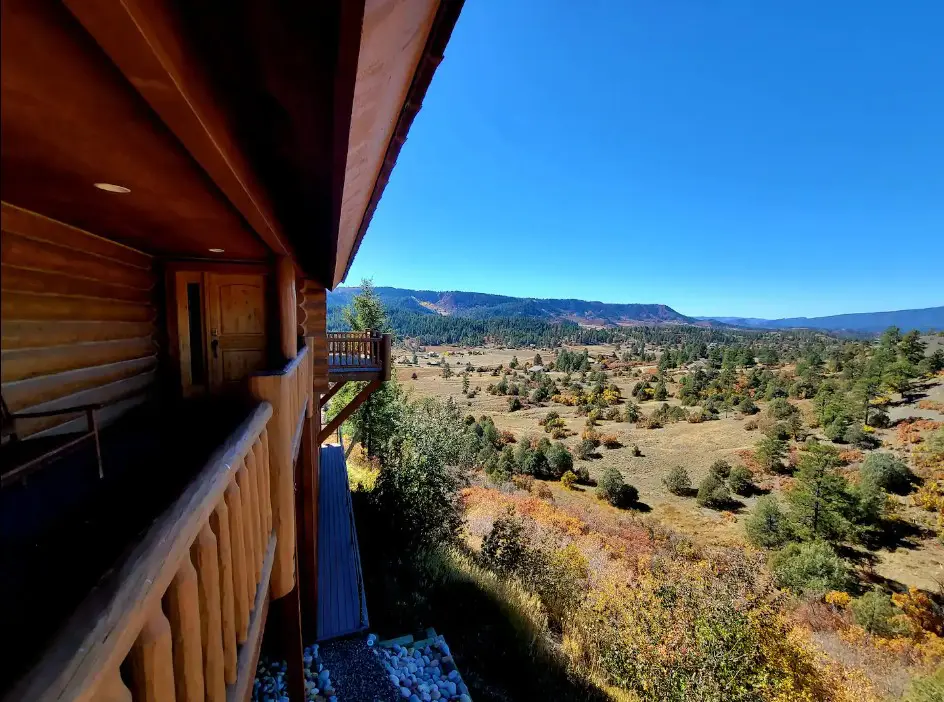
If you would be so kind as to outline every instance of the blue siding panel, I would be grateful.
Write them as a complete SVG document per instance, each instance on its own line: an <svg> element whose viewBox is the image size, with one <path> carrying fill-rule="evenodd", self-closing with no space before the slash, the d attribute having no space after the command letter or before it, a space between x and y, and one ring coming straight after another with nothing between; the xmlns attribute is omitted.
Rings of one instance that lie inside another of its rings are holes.
<svg viewBox="0 0 944 702"><path fill-rule="evenodd" d="M342 446L325 446L320 449L320 470L318 528L318 606L317 639L321 641L365 631L368 626L366 599L364 595L360 561L345 459Z"/></svg>

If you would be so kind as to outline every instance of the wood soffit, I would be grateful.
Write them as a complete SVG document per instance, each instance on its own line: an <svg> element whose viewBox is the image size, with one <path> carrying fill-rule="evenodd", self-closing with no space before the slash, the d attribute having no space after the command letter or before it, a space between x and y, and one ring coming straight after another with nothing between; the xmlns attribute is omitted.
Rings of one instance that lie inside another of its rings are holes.
<svg viewBox="0 0 944 702"><path fill-rule="evenodd" d="M329 0L325 2L246 0L236 6L222 0L180 4L164 0L3 0L0 49L2 61L0 196L4 201L161 257L267 261L274 255L290 255L299 273L332 288L345 277L461 10L462 0ZM387 114L356 122L379 96L358 90L364 53L389 63L402 86L381 95ZM371 32L382 43L366 44L366 31L399 11L400 33ZM348 180L357 175L358 200L347 214ZM117 194L95 189L97 181L129 187L131 193ZM421 51L391 41L410 33ZM355 151L368 156L354 165Z"/></svg>

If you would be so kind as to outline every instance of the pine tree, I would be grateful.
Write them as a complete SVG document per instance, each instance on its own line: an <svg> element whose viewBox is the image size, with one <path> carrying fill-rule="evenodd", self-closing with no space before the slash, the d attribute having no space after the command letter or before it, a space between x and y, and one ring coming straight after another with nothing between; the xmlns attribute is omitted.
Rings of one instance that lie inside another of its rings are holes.
<svg viewBox="0 0 944 702"><path fill-rule="evenodd" d="M839 452L835 447L811 441L804 450L800 459L794 485L787 497L790 505L790 516L795 532L803 539L816 539L839 540L850 531L850 518L854 510L854 500L849 492L847 481L839 472Z"/></svg>

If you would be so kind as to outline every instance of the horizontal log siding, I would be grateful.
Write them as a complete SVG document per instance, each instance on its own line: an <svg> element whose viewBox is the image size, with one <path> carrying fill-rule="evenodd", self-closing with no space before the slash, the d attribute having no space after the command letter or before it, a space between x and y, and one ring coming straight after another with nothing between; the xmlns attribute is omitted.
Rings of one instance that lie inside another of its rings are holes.
<svg viewBox="0 0 944 702"><path fill-rule="evenodd" d="M108 422L136 404L135 400L116 402L153 384L157 363L156 325L156 277L150 256L32 212L4 203L0 204L0 359L3 398L12 412L49 410L81 404L117 402L100 418ZM21 436L77 429L84 420L67 415L17 422L17 428Z"/></svg>
<svg viewBox="0 0 944 702"><path fill-rule="evenodd" d="M326 324L326 290L312 281L304 281L300 288L297 297L299 309L298 313L299 335L312 338L313 370L312 374L314 389L319 392L323 393L327 391L329 386L328 373L328 346Z"/></svg>

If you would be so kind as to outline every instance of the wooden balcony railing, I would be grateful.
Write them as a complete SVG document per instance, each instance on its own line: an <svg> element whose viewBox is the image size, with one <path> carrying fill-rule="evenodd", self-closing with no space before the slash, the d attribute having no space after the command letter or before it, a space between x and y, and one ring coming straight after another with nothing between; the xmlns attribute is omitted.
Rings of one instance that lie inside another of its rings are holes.
<svg viewBox="0 0 944 702"><path fill-rule="evenodd" d="M267 426L273 407L266 402L260 404L216 453L174 504L158 519L119 569L85 600L38 665L10 695L9 700L115 700L226 699L227 686L248 690L252 683L268 602L267 596L276 547L273 525L274 503L279 497L270 487L278 482L269 462ZM119 670L127 663L130 679L123 679Z"/></svg>
<svg viewBox="0 0 944 702"><path fill-rule="evenodd" d="M175 502L153 525L123 563L84 601L39 662L5 699L38 701L71 700L119 702L181 700L248 700L251 692L270 599L281 598L293 588L295 575L294 463L300 449L303 419L312 413L312 353L307 345L284 369L254 375L249 382L254 396L262 401L212 457Z"/></svg>
<svg viewBox="0 0 944 702"><path fill-rule="evenodd" d="M330 374L353 372L373 372L385 375L384 380L389 379L391 340L391 335L372 332L328 332L328 365Z"/></svg>

